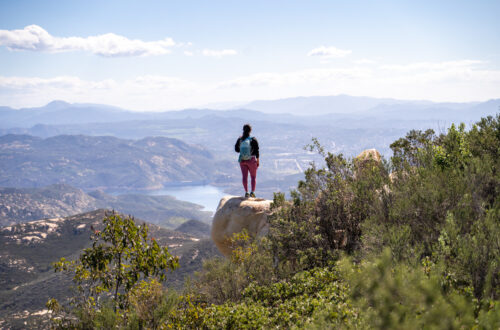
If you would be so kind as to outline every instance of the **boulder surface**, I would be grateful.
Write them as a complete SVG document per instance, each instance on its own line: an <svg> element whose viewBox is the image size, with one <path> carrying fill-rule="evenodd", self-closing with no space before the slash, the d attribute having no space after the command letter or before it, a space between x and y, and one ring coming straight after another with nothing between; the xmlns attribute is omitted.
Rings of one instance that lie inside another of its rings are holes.
<svg viewBox="0 0 500 330"><path fill-rule="evenodd" d="M375 149L368 149L364 150L354 159L359 162L364 162L368 161L373 160L378 163L380 163L382 158L381 159L381 154Z"/></svg>
<svg viewBox="0 0 500 330"><path fill-rule="evenodd" d="M212 224L211 235L212 239L222 254L228 258L231 254L232 249L230 241L231 237L236 233L246 230L250 237L257 237L267 234L269 227L267 218L270 213L270 209L271 201L259 198L247 198L235 196L225 196L220 201L217 210L214 215Z"/></svg>

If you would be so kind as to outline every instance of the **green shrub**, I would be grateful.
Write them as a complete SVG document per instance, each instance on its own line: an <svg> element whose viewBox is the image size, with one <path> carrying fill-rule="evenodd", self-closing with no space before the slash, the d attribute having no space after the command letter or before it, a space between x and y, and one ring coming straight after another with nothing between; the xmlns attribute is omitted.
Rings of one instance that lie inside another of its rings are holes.
<svg viewBox="0 0 500 330"><path fill-rule="evenodd" d="M52 298L46 305L54 314L53 320L56 326L70 325L84 328L102 325L92 322L100 322L106 326L118 320L127 319L131 300L131 293L141 291L134 291L136 285L143 285L140 281L155 278L164 281L168 270L175 270L178 266L178 258L171 255L166 247L160 247L154 239L148 237L148 228L146 224L138 225L131 217L123 218L118 214L114 212L102 219L104 227L101 231L95 230L92 247L84 250L77 260L68 261L63 258L54 264L55 271L67 272L73 275L73 279L78 293L71 301L71 309L63 308ZM114 314L110 314L108 310L111 303Z"/></svg>
<svg viewBox="0 0 500 330"><path fill-rule="evenodd" d="M348 260L342 260L341 265L343 276L349 283L352 296L357 306L361 311L362 323L370 328L379 329L401 329L442 328L453 329L462 327L469 328L475 325L475 305L472 298L461 295L457 291L444 292L442 284L442 276L433 271L429 274L425 273L423 269L399 263L393 264L391 252L387 249L380 257L372 261L365 261L359 266L354 265Z"/></svg>
<svg viewBox="0 0 500 330"><path fill-rule="evenodd" d="M177 294L169 290L165 290L161 284L156 280L154 279L150 281L142 281L136 286L135 286L130 295L130 310L128 314L128 328L134 328L141 329L145 328L150 329L158 329L160 325L168 321L169 316L179 303L179 298Z"/></svg>
<svg viewBox="0 0 500 330"><path fill-rule="evenodd" d="M264 248L263 242L257 241L252 242L246 232L242 232L234 235L231 240L234 246L232 254L230 259L218 257L204 262L202 271L198 273L188 289L189 294L197 297L197 301L209 304L222 304L227 301L236 302L241 299L243 290L251 283L267 284L273 282L275 277L271 256Z"/></svg>
<svg viewBox="0 0 500 330"><path fill-rule="evenodd" d="M325 159L327 167L318 169L314 165L305 172L305 180L300 182L297 191L292 191L292 203L284 203L281 194L276 194L273 205L275 211L270 220L270 228L269 239L273 256L277 259L285 274L307 269L327 266L337 259L340 251L346 251L352 253L358 250L361 243L362 225L368 218L380 216L387 213L387 192L385 188L389 180L385 164L372 161L362 163L346 159L341 155L328 154Z"/></svg>
<svg viewBox="0 0 500 330"><path fill-rule="evenodd" d="M497 207L486 212L485 217L475 222L468 231L463 230L451 212L448 216L446 226L443 228L435 254L435 259L442 260L446 264L448 271L453 274L457 281L473 287L475 297L479 299L484 298L488 298L499 299L500 295L500 208Z"/></svg>
<svg viewBox="0 0 500 330"><path fill-rule="evenodd" d="M323 313L330 321L342 324L355 317L347 298L345 286L339 281L335 272L327 268L318 268L308 271L300 272L289 279L266 285L251 284L246 287L239 302L227 302L218 305L188 304L177 320L178 324L186 328L235 329L250 328L248 329L305 327L311 323L317 313Z"/></svg>

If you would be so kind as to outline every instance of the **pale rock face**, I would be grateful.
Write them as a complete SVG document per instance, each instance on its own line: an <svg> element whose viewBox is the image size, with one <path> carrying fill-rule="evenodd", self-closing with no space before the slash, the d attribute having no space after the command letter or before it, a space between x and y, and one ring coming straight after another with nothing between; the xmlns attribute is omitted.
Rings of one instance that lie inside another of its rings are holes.
<svg viewBox="0 0 500 330"><path fill-rule="evenodd" d="M373 160L377 162L378 164L381 160L381 154L375 149L367 149L363 151L355 158L358 161L362 161L362 162L370 160Z"/></svg>
<svg viewBox="0 0 500 330"><path fill-rule="evenodd" d="M355 168L354 177L357 178L363 175L364 170L374 165L380 165L382 158L380 153L375 149L367 149L362 151L359 155L354 158L354 162Z"/></svg>
<svg viewBox="0 0 500 330"><path fill-rule="evenodd" d="M248 198L233 196L224 196L221 200L213 218L211 234L212 239L222 254L228 258L231 254L230 239L233 235L246 229L250 237L257 237L267 234L269 227L267 216L271 213L270 209L271 201L258 198Z"/></svg>

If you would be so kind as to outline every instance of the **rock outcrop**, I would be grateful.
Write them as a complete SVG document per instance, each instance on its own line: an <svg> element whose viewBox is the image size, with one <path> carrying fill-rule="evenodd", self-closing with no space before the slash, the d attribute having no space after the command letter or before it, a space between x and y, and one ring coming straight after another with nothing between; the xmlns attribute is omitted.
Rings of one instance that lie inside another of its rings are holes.
<svg viewBox="0 0 500 330"><path fill-rule="evenodd" d="M374 160L375 162L380 163L381 161L381 154L375 149L365 149L367 150L363 150L355 159L355 161L360 162L365 162L370 160Z"/></svg>
<svg viewBox="0 0 500 330"><path fill-rule="evenodd" d="M258 198L248 198L233 196L225 196L220 201L216 212L213 218L211 236L218 249L224 256L229 257L231 254L231 249L230 238L236 233L246 230L251 237L257 237L267 234L269 227L267 217L271 213L270 209L271 201Z"/></svg>
<svg viewBox="0 0 500 330"><path fill-rule="evenodd" d="M380 153L375 149L367 149L362 151L359 155L355 157L353 162L354 166L354 177L359 178L363 177L368 174L376 168L383 172L380 173L386 172L382 165L382 158Z"/></svg>

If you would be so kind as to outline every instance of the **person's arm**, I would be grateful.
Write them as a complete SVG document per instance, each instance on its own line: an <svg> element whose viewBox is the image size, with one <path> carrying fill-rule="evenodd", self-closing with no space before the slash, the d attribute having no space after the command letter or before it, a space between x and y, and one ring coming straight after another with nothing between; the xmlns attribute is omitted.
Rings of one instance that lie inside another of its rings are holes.
<svg viewBox="0 0 500 330"><path fill-rule="evenodd" d="M259 157L259 147L258 142L256 138L252 138L251 144L252 150L252 155L256 157L257 162L257 166L261 165L260 164Z"/></svg>
<svg viewBox="0 0 500 330"><path fill-rule="evenodd" d="M239 154L240 150L240 140L241 138L239 137L236 142L235 147L235 152L238 152Z"/></svg>

